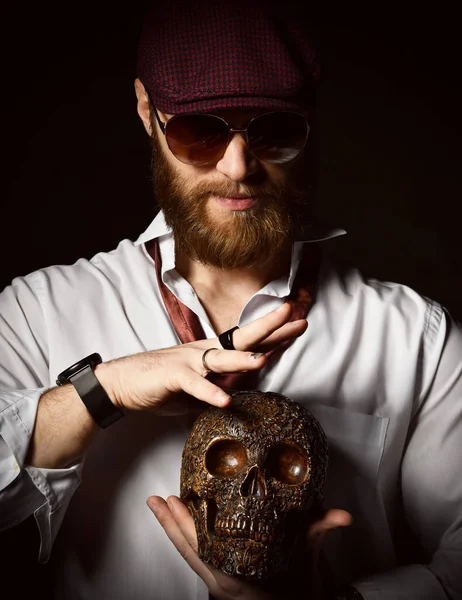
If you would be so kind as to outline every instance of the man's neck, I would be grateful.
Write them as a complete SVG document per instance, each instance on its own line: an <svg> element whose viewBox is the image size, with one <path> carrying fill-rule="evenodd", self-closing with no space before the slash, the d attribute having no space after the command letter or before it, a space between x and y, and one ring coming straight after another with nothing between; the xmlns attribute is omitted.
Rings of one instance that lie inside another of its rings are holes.
<svg viewBox="0 0 462 600"><path fill-rule="evenodd" d="M230 287L246 289L253 294L270 282L281 277L290 271L292 251L292 245L288 244L276 256L253 267L223 269L203 264L181 251L176 252L175 268L192 286L197 293L197 287L226 292Z"/></svg>
<svg viewBox="0 0 462 600"><path fill-rule="evenodd" d="M190 283L204 307L216 332L218 333L236 324L238 318L241 311L250 298L267 284L281 277L289 272L291 263L292 245L288 244L278 255L254 267L231 269L221 269L203 264L180 251L176 252L176 270Z"/></svg>

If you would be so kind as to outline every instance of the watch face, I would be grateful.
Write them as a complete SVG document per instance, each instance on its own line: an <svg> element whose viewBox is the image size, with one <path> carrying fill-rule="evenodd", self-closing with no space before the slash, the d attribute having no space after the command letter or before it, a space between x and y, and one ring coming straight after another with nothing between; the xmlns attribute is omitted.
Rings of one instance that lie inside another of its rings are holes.
<svg viewBox="0 0 462 600"><path fill-rule="evenodd" d="M57 385L62 385L69 382L69 381L72 376L86 368L91 368L93 371L95 367L103 361L101 357L98 353L94 353L77 362L59 374L56 381Z"/></svg>

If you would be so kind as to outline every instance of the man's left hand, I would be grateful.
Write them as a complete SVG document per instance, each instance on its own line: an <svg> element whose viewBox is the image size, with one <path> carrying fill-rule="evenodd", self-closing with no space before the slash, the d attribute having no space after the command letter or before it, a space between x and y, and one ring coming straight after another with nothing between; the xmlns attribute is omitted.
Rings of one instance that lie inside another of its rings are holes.
<svg viewBox="0 0 462 600"><path fill-rule="evenodd" d="M197 553L197 539L194 522L188 508L177 496L169 496L166 501L158 496L152 496L147 499L148 505L165 531L167 535L187 563L205 583L215 600L274 600L274 596L257 584L251 583L243 579L227 575L201 561ZM307 578L307 588L305 597L310 600L325 600L322 582L318 570L318 562L323 542L328 532L340 527L349 526L352 522L352 516L348 512L338 509L330 509L325 512L320 519L311 524L307 533L307 541L311 565L307 565L307 570L312 576Z"/></svg>

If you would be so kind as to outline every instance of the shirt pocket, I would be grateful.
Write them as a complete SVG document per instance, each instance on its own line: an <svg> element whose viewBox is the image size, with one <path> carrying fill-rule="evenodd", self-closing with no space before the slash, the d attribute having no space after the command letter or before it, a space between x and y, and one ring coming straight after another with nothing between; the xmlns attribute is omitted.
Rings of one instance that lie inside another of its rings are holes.
<svg viewBox="0 0 462 600"><path fill-rule="evenodd" d="M394 567L395 553L380 488L378 484L378 476L389 422L389 418L343 410L329 406L314 405L307 407L319 421L327 436L329 447L329 463L325 491L325 508L341 508L351 513L354 521L350 527L338 529L328 535L324 547L328 563L340 581L347 582L372 571L376 572Z"/></svg>

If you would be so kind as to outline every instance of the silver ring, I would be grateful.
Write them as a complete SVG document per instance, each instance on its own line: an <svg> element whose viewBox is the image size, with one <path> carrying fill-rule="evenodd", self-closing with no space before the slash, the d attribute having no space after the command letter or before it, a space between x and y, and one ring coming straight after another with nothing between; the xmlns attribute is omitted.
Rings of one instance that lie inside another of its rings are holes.
<svg viewBox="0 0 462 600"><path fill-rule="evenodd" d="M206 372L204 375L204 377L211 372L214 373L214 372L209 366L207 363L207 354L212 350L220 350L217 348L209 348L203 353L202 358L202 364Z"/></svg>

